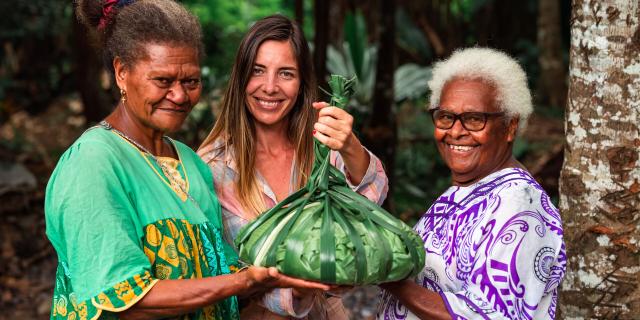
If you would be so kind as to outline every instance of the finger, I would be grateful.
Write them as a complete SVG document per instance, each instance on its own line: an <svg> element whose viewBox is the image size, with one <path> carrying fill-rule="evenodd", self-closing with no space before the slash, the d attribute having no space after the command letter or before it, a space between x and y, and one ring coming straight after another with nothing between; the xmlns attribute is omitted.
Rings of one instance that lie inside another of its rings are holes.
<svg viewBox="0 0 640 320"><path fill-rule="evenodd" d="M351 285L344 285L335 284L331 285L331 290L350 290L355 288L355 286Z"/></svg>
<svg viewBox="0 0 640 320"><path fill-rule="evenodd" d="M272 279L281 276L277 268L273 267L269 267L267 270L267 272L268 276Z"/></svg>
<svg viewBox="0 0 640 320"><path fill-rule="evenodd" d="M334 118L326 116L325 116L318 118L316 124L319 123L333 129L334 130L339 131L345 134L350 134L352 130L352 127L350 123L343 121L338 120Z"/></svg>
<svg viewBox="0 0 640 320"><path fill-rule="evenodd" d="M318 132L322 133L322 134L331 138L340 141L343 145L346 140L350 131L343 127L341 128L335 128L323 123L318 122L314 124L314 129Z"/></svg>
<svg viewBox="0 0 640 320"><path fill-rule="evenodd" d="M328 147L333 150L340 150L341 145L340 145L338 141L316 130L315 129L313 136L320 141L320 142Z"/></svg>
<svg viewBox="0 0 640 320"><path fill-rule="evenodd" d="M328 117L334 118L342 122L348 123L352 123L353 121L353 117L349 113L342 109L336 107L330 106L324 108L319 111L319 117L327 116Z"/></svg>
<svg viewBox="0 0 640 320"><path fill-rule="evenodd" d="M293 287L303 289L314 289L318 290L327 291L330 289L330 285L325 284L313 281L305 280L291 277L280 274L280 284L282 284L282 287Z"/></svg>
<svg viewBox="0 0 640 320"><path fill-rule="evenodd" d="M354 120L352 116L346 112L340 109L332 107L328 107L320 110L317 122L323 123L335 129L349 134L352 130Z"/></svg>
<svg viewBox="0 0 640 320"><path fill-rule="evenodd" d="M328 107L329 107L329 104L325 102L313 102L312 104L313 108L317 109L318 110Z"/></svg>

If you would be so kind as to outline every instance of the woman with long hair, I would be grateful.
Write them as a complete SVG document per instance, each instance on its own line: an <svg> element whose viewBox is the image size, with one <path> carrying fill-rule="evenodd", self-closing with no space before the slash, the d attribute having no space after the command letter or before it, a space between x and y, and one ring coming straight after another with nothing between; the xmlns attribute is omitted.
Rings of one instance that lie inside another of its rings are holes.
<svg viewBox="0 0 640 320"><path fill-rule="evenodd" d="M212 170L216 189L221 203L226 234L232 244L240 228L307 183L313 162L313 137L331 149L331 163L344 172L351 187L374 202L382 203L388 190L387 179L380 160L365 149L352 131L353 117L343 110L317 101L316 86L309 48L301 29L296 23L281 15L273 15L260 20L253 25L240 44L225 95L222 101L222 109L213 129L197 152ZM311 306L309 295L293 290L275 290L258 303L250 303L242 313L243 318L265 318L283 316L305 317ZM324 309L335 318L347 318L339 298L329 298L322 308L314 308L309 317Z"/></svg>

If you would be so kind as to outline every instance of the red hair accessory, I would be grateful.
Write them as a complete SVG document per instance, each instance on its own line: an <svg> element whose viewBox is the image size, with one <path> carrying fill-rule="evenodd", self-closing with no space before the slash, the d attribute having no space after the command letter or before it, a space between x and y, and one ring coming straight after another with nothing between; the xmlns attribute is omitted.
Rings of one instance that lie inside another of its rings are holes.
<svg viewBox="0 0 640 320"><path fill-rule="evenodd" d="M116 0L106 0L104 1L102 13L103 12L102 16L99 21L98 30L103 30L109 23L111 19L113 14L114 8L118 3L120 1Z"/></svg>

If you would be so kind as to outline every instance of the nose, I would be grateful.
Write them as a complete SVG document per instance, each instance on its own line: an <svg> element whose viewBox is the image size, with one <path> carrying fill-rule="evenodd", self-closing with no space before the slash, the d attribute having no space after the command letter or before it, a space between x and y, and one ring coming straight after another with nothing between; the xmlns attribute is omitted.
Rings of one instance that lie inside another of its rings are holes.
<svg viewBox="0 0 640 320"><path fill-rule="evenodd" d="M452 138L457 139L460 137L468 134L468 131L464 128L462 124L461 119L455 119L453 126L450 128L448 133Z"/></svg>
<svg viewBox="0 0 640 320"><path fill-rule="evenodd" d="M265 93L270 94L274 94L278 92L279 91L279 87L277 75L275 73L273 74L269 74L266 78L265 76L265 81L263 85L263 89Z"/></svg>
<svg viewBox="0 0 640 320"><path fill-rule="evenodd" d="M189 100L189 96L188 96L186 91L182 84L178 81L176 81L171 87L166 95L167 99L178 105L182 105L183 104Z"/></svg>

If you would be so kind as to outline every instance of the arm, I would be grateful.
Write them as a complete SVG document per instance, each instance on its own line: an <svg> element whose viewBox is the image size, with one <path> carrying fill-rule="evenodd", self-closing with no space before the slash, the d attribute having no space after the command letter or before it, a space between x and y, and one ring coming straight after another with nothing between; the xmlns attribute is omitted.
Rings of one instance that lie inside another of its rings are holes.
<svg viewBox="0 0 640 320"><path fill-rule="evenodd" d="M414 314L421 319L433 319L437 320L442 319L452 319L441 296L437 293L421 286L410 280L403 280L403 281L381 284L380 287L392 294L406 307Z"/></svg>
<svg viewBox="0 0 640 320"><path fill-rule="evenodd" d="M344 160L347 174L351 182L358 186L364 177L370 162L369 154L352 131L353 117L345 111L339 108L330 106L324 102L315 102L312 107L319 109L318 120L314 125L315 132L314 135L320 142L326 145L333 150L338 151Z"/></svg>
<svg viewBox="0 0 640 320"><path fill-rule="evenodd" d="M198 279L172 280L161 280L137 303L119 315L121 319L152 319L161 318L183 314L216 303L216 302L235 295L246 296L276 287L289 287L328 290L329 286L321 284L289 277L281 274L274 268L250 267L245 271L234 274Z"/></svg>
<svg viewBox="0 0 640 320"><path fill-rule="evenodd" d="M369 152L369 163L365 174L359 184L355 184L350 179L346 172L347 172L346 166L342 157L338 152L332 151L330 155L331 157L331 164L344 173L347 179L347 182L351 189L367 198L371 201L381 205L386 198L388 190L388 180L381 161L373 154L369 151L365 149L368 154Z"/></svg>
<svg viewBox="0 0 640 320"><path fill-rule="evenodd" d="M355 185L361 184L369 166L370 160L369 152L367 152L353 132L351 132L344 147L339 151L344 161L348 178Z"/></svg>

